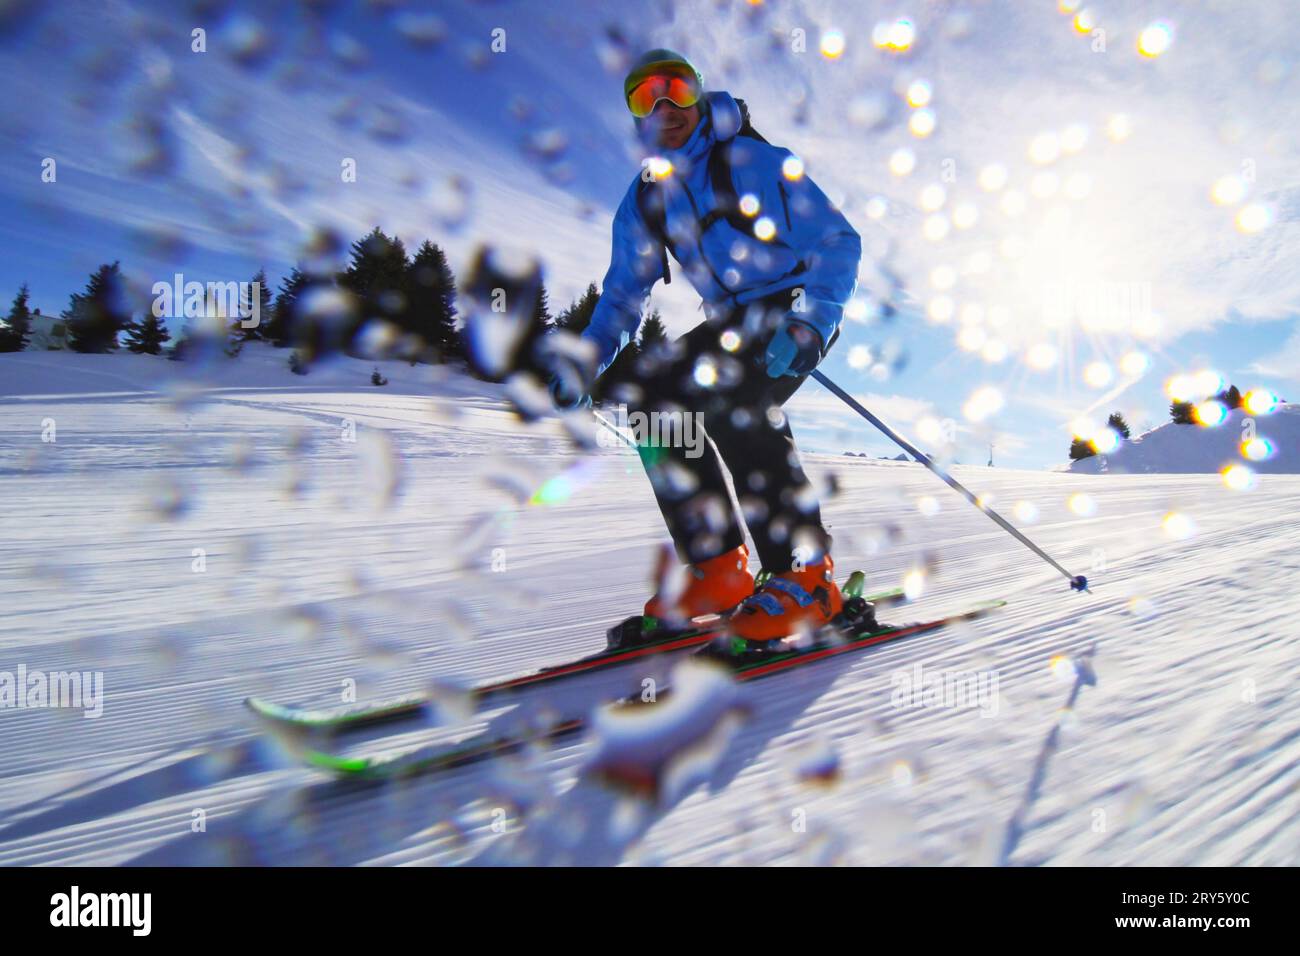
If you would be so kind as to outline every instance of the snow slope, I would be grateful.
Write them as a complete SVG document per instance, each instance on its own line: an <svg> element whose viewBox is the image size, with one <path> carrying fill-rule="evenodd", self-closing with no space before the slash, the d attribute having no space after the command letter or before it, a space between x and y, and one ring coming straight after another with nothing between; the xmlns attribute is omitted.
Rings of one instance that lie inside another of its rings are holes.
<svg viewBox="0 0 1300 956"><path fill-rule="evenodd" d="M1284 404L1270 415L1252 415L1243 409L1230 410L1222 423L1212 428L1168 422L1129 441L1122 442L1113 454L1095 456L1070 463L1069 470L1079 474L1122 473L1202 474L1217 473L1230 464L1246 465L1258 474L1300 474L1300 405ZM1257 436L1266 439L1273 447L1272 457L1252 462L1243 457L1242 443Z"/></svg>
<svg viewBox="0 0 1300 956"><path fill-rule="evenodd" d="M463 713L445 687L516 673L599 649L603 628L641 604L661 531L647 484L632 453L614 448L578 453L554 419L523 426L488 387L388 363L388 388L369 385L370 364L345 360L300 379L283 369L283 353L256 349L207 375L217 388L198 394L162 360L128 356L0 355L0 466L6 491L0 545L0 671L102 670L106 697L100 719L67 709L0 709L0 863L726 863L1295 864L1300 861L1300 669L1295 539L1300 477L1265 474L1251 491L1232 492L1214 475L1087 475L960 467L957 475L1017 521L1068 568L1089 574L1093 593L1073 595L1061 579L916 464L830 456L808 460L811 474L840 488L825 504L841 568L863 567L878 588L931 561L923 596L890 616L917 619L993 595L1011 602L997 616L744 687L744 719L727 745L656 802L632 798L585 771L591 740L389 787L344 786L294 764L251 725L239 703L248 694L327 706L351 680L361 701L432 686L444 689L446 726L405 728L394 740L405 744L468 734L580 705L582 694L526 696L516 709ZM986 706L899 706L893 692L918 664L932 677L972 673L997 686ZM635 689L647 671L636 665L608 682ZM57 441L40 441L52 419Z"/></svg>

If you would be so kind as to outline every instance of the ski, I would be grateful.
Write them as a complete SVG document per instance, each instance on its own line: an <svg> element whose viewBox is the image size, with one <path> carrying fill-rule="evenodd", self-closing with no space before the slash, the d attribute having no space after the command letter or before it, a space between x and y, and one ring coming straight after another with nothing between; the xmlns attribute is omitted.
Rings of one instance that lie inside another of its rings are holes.
<svg viewBox="0 0 1300 956"><path fill-rule="evenodd" d="M573 716L536 733L501 736L483 739L484 735L450 746L442 744L423 746L393 753L351 757L310 749L302 749L301 756L307 765L348 779L375 781L400 779L459 768L494 758L514 754L536 745L556 742L580 733L590 724L586 718ZM832 639L803 648L783 644L781 649L758 651L748 648L730 654L725 650L707 655L713 659L730 659L735 679L742 683L758 680L836 656L938 630L957 622L977 619L1006 605L1004 600L989 600L974 605L964 611L931 620L891 626L879 625L848 635L837 635Z"/></svg>
<svg viewBox="0 0 1300 956"><path fill-rule="evenodd" d="M691 649L708 643L719 634L719 615L695 619L692 627L645 632L643 618L638 614L607 630L607 650L571 662L547 667L524 675L479 685L468 692L475 704L542 684L566 679L617 666L649 656ZM433 701L429 694L415 693L377 702L326 709L317 709L285 706L257 697L247 697L244 705L263 722L274 730L322 735L335 734L424 717ZM861 596L865 576L859 570L851 575L842 590L846 598L859 597L873 604L883 605L903 600L903 589L890 589L870 596Z"/></svg>

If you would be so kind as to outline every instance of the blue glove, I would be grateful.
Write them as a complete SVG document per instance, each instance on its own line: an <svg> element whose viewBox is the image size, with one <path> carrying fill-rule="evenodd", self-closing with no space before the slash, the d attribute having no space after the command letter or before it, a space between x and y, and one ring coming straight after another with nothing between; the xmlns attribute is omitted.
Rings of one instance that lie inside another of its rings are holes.
<svg viewBox="0 0 1300 956"><path fill-rule="evenodd" d="M576 393L572 387L565 381L565 377L554 373L549 379L548 386L552 401L556 408L563 411L573 410L582 407L591 407L592 401L590 395L585 393Z"/></svg>
<svg viewBox="0 0 1300 956"><path fill-rule="evenodd" d="M820 333L809 324L799 319L788 316L784 318L767 346L765 357L767 374L774 379L784 376L798 377L809 374L821 360L823 345Z"/></svg>

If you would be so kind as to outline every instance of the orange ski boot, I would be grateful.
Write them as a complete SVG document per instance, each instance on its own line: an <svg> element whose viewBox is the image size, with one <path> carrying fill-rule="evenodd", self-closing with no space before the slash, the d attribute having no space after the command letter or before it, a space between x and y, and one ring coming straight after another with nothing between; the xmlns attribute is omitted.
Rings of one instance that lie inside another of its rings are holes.
<svg viewBox="0 0 1300 956"><path fill-rule="evenodd" d="M748 568L748 547L744 544L713 558L688 566L687 583L681 594L673 601L661 593L652 597L645 605L644 615L661 620L677 622L708 614L718 614L734 608L744 599L754 593L754 579Z"/></svg>
<svg viewBox="0 0 1300 956"><path fill-rule="evenodd" d="M803 632L815 630L829 623L843 608L843 598L833 575L833 561L827 554L819 563L805 566L802 570L791 570L774 574L730 615L728 623L734 635L745 640L759 642L775 640Z"/></svg>

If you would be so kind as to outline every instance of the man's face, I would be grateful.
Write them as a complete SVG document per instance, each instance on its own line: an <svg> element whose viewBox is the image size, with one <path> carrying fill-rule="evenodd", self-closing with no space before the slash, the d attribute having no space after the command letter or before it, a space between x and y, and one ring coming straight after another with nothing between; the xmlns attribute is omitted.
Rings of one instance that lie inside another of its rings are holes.
<svg viewBox="0 0 1300 956"><path fill-rule="evenodd" d="M661 99L645 122L652 124L656 143L659 147L669 150L675 150L681 148L691 136L700 120L700 113L698 104L685 108L678 107L667 99Z"/></svg>

